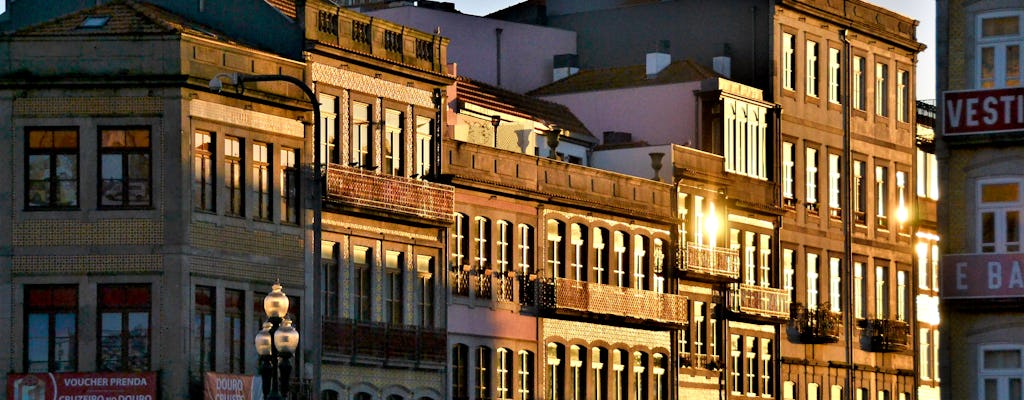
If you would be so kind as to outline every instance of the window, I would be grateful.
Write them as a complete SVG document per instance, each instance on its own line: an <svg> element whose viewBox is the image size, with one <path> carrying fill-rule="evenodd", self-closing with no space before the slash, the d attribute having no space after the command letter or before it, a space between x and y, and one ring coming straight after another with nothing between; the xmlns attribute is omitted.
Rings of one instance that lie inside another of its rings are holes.
<svg viewBox="0 0 1024 400"><path fill-rule="evenodd" d="M879 390L877 396L877 400L893 400L890 395L890 392L886 390Z"/></svg>
<svg viewBox="0 0 1024 400"><path fill-rule="evenodd" d="M520 269L524 276L528 276L532 270L534 255L532 244L534 240L534 230L532 226L524 224L519 224L519 232L520 240L518 246L520 257L519 269Z"/></svg>
<svg viewBox="0 0 1024 400"><path fill-rule="evenodd" d="M917 184L917 193L919 197L935 200L939 199L938 182L938 176L937 159L935 154L926 152L919 148L916 149L917 167L917 173L915 177Z"/></svg>
<svg viewBox="0 0 1024 400"><path fill-rule="evenodd" d="M829 86L828 97L830 102L838 104L841 103L841 69L840 50L835 48L829 48L829 74L828 78Z"/></svg>
<svg viewBox="0 0 1024 400"><path fill-rule="evenodd" d="M226 335L228 342L228 371L232 373L240 374L245 372L245 355L249 341L244 332L244 312L245 314L244 292L239 290L225 289L225 303Z"/></svg>
<svg viewBox="0 0 1024 400"><path fill-rule="evenodd" d="M253 189L255 200L255 213L254 218L262 220L270 220L272 207L271 204L271 194L270 161L267 143L254 142L252 150L253 185Z"/></svg>
<svg viewBox="0 0 1024 400"><path fill-rule="evenodd" d="M980 203L978 207L980 226L980 252L987 253L998 253L1017 252L1021 250L1020 241L1021 222L1020 213L1021 206L1020 185L1017 181L985 181L980 184L979 195Z"/></svg>
<svg viewBox="0 0 1024 400"><path fill-rule="evenodd" d="M469 348L464 344L455 344L452 349L451 360L452 358L451 385L451 391L453 400L469 400L468 377L468 366Z"/></svg>
<svg viewBox="0 0 1024 400"><path fill-rule="evenodd" d="M617 231L613 235L613 243L616 260L614 273L616 274L616 284L620 287L626 287L628 283L626 275L627 275L628 264L629 260L625 256L628 252L628 236L625 232Z"/></svg>
<svg viewBox="0 0 1024 400"><path fill-rule="evenodd" d="M830 388L830 400L843 400L843 390L842 386L836 385L831 385Z"/></svg>
<svg viewBox="0 0 1024 400"><path fill-rule="evenodd" d="M791 298L791 302L796 302L796 293L794 283L795 267L794 263L795 251L791 249L783 249L782 259L783 275L783 289L789 291Z"/></svg>
<svg viewBox="0 0 1024 400"><path fill-rule="evenodd" d="M865 99L866 93L866 79L865 75L866 69L866 63L865 58L858 56L853 56L852 63L852 86L851 95L853 108L863 111L866 111L866 103Z"/></svg>
<svg viewBox="0 0 1024 400"><path fill-rule="evenodd" d="M198 131L194 133L193 142L194 149L193 160L193 202L195 209L203 211L211 212L215 211L215 194L213 184L215 173L213 161L215 148L212 139L214 134L209 132Z"/></svg>
<svg viewBox="0 0 1024 400"><path fill-rule="evenodd" d="M725 112L724 129L724 146L725 168L730 172L763 180L767 178L766 154L767 130L766 118L767 108L758 105L727 98L722 101Z"/></svg>
<svg viewBox="0 0 1024 400"><path fill-rule="evenodd" d="M587 243L587 237L588 231L587 227L577 223L570 225L570 244L572 248L572 259L569 264L573 274L573 279L580 281L586 281L587 273L586 267L587 265L587 254L589 250Z"/></svg>
<svg viewBox="0 0 1024 400"><path fill-rule="evenodd" d="M587 371L586 360L587 352L585 348L577 345L573 345L569 347L569 367L571 371L570 381L569 382L572 400L582 400L586 398L586 375Z"/></svg>
<svg viewBox="0 0 1024 400"><path fill-rule="evenodd" d="M867 307L866 298L867 285L864 273L864 263L860 262L854 262L854 275L853 279L854 303L854 317L860 319L865 318L865 311Z"/></svg>
<svg viewBox="0 0 1024 400"><path fill-rule="evenodd" d="M805 151L806 187L806 203L808 211L818 214L818 162L818 152L816 148L807 147Z"/></svg>
<svg viewBox="0 0 1024 400"><path fill-rule="evenodd" d="M883 229L888 227L888 184L888 168L883 166L875 166L875 175L876 191L875 195L876 203L876 222L878 227Z"/></svg>
<svg viewBox="0 0 1024 400"><path fill-rule="evenodd" d="M730 334L730 351L731 359L730 380L731 392L738 395L743 392L744 388L741 376L743 374L744 364L742 363L743 337L735 334Z"/></svg>
<svg viewBox="0 0 1024 400"><path fill-rule="evenodd" d="M353 314L356 321L367 322L371 321L371 304L372 272L373 260L372 249L361 246L354 246L353 253L354 283L353 293L355 302L353 301L354 310Z"/></svg>
<svg viewBox="0 0 1024 400"><path fill-rule="evenodd" d="M551 278L561 278L565 277L565 272L563 262L565 258L565 250L563 244L563 237L565 237L565 225L560 221L552 219L547 221L547 255L548 273Z"/></svg>
<svg viewBox="0 0 1024 400"><path fill-rule="evenodd" d="M830 216L834 219L840 219L842 216L842 210L841 197L843 192L842 187L842 173L841 156L837 154L828 154L829 170L828 174L829 180L829 185L828 189L829 193L829 202Z"/></svg>
<svg viewBox="0 0 1024 400"><path fill-rule="evenodd" d="M339 244L331 241L321 241L322 288L322 308L325 318L335 318L339 316L339 308L341 303L339 285L339 266L337 261Z"/></svg>
<svg viewBox="0 0 1024 400"><path fill-rule="evenodd" d="M434 129L434 120L423 116L417 116L415 132L416 136L416 153L415 168L413 178L422 179L432 174L432 133Z"/></svg>
<svg viewBox="0 0 1024 400"><path fill-rule="evenodd" d="M888 268L883 266L876 266L875 273L875 317L881 319L888 317L888 312L887 308L889 303L889 297L887 281Z"/></svg>
<svg viewBox="0 0 1024 400"><path fill-rule="evenodd" d="M68 285L25 286L25 310L26 314L25 333L25 372L69 372L77 370L78 343L77 338L77 325L78 295L76 286Z"/></svg>
<svg viewBox="0 0 1024 400"><path fill-rule="evenodd" d="M191 367L192 379L198 381L202 380L205 372L213 372L216 352L214 327L216 303L214 295L216 288L205 286L196 286L194 296L194 312L192 328L192 360Z"/></svg>
<svg viewBox="0 0 1024 400"><path fill-rule="evenodd" d="M790 90L795 90L796 73L795 68L796 59L795 52L796 43L794 35L787 33L782 33L782 40L782 85L783 89Z"/></svg>
<svg viewBox="0 0 1024 400"><path fill-rule="evenodd" d="M654 377L653 383L654 381L653 400L667 400L669 387L668 376L668 358L663 354L657 353L653 355L652 370Z"/></svg>
<svg viewBox="0 0 1024 400"><path fill-rule="evenodd" d="M819 93L818 84L818 45L816 42L808 40L806 43L806 94L813 97L818 97Z"/></svg>
<svg viewBox="0 0 1024 400"><path fill-rule="evenodd" d="M859 225L865 225L867 222L867 205L868 199L867 195L866 168L866 162L859 160L853 160L853 183L854 185L853 200L854 222Z"/></svg>
<svg viewBox="0 0 1024 400"><path fill-rule="evenodd" d="M611 351L612 362L610 371L613 377L612 387L614 400L627 400L629 393L628 376L626 373L626 368L628 364L628 353L620 349L615 349Z"/></svg>
<svg viewBox="0 0 1024 400"><path fill-rule="evenodd" d="M525 350L518 351L519 367L517 371L519 386L517 390L517 400L533 400L534 396L531 390L533 386L534 356L532 352Z"/></svg>
<svg viewBox="0 0 1024 400"><path fill-rule="evenodd" d="M402 325L403 321L403 311L402 306L404 298L403 293L403 272L405 268L405 258L403 253L394 251L385 251L385 264L384 301L385 321L393 325Z"/></svg>
<svg viewBox="0 0 1024 400"><path fill-rule="evenodd" d="M148 285L100 285L98 289L98 307L100 331L97 367L98 371L129 371L134 372L150 370L150 289Z"/></svg>
<svg viewBox="0 0 1024 400"><path fill-rule="evenodd" d="M766 397L771 397L774 393L774 367L772 363L772 343L771 339L761 338L759 341L761 346L760 349L760 372L761 394Z"/></svg>
<svg viewBox="0 0 1024 400"><path fill-rule="evenodd" d="M564 371L565 365L564 361L565 357L565 349L563 345L556 343L548 343L546 346L546 360L547 376L546 389L550 399L555 400L559 400L564 399Z"/></svg>
<svg viewBox="0 0 1024 400"><path fill-rule="evenodd" d="M497 400L510 400L512 395L511 391L513 386L512 379L513 366L512 368L513 356L508 348L499 348L496 352L497 356L496 369L497 380L496 385Z"/></svg>
<svg viewBox="0 0 1024 400"><path fill-rule="evenodd" d="M242 149L242 139L228 136L224 141L225 186L228 204L227 207L227 214L235 216L244 216L244 210L245 204L243 194L243 189L245 185L244 175L242 171L243 158Z"/></svg>
<svg viewBox="0 0 1024 400"><path fill-rule="evenodd" d="M908 322L909 310L909 302L910 294L908 290L909 288L907 284L907 271L897 271L897 292L896 319L904 322Z"/></svg>
<svg viewBox="0 0 1024 400"><path fill-rule="evenodd" d="M877 116L888 116L888 65L881 63L876 63L875 74L875 108Z"/></svg>
<svg viewBox="0 0 1024 400"><path fill-rule="evenodd" d="M386 109L385 112L383 142L384 173L391 175L404 176L404 163L403 152L405 148L404 131L404 113L396 110Z"/></svg>
<svg viewBox="0 0 1024 400"><path fill-rule="evenodd" d="M653 259L654 285L653 290L659 293L665 293L664 258L665 258L663 241L659 238L654 239L653 254Z"/></svg>
<svg viewBox="0 0 1024 400"><path fill-rule="evenodd" d="M451 247L452 249L451 262L454 268L461 269L467 262L467 253L469 249L469 223L467 215L459 213L455 213L455 225L452 231L452 236Z"/></svg>
<svg viewBox="0 0 1024 400"><path fill-rule="evenodd" d="M745 342L744 351L744 363L743 367L744 381L744 388L749 397L757 394L759 390L758 385L758 377L757 372L758 364L757 360L758 342L758 338L747 336L743 338Z"/></svg>
<svg viewBox="0 0 1024 400"><path fill-rule="evenodd" d="M27 193L26 204L28 209L57 208L73 208L78 206L79 177L78 164L78 132L74 129L29 129L27 133Z"/></svg>
<svg viewBox="0 0 1024 400"><path fill-rule="evenodd" d="M897 99L896 97L897 117L898 121L903 122L909 122L912 110L916 110L916 107L911 100L910 93L910 75L909 71L901 70L897 70Z"/></svg>
<svg viewBox="0 0 1024 400"><path fill-rule="evenodd" d="M841 258L831 257L829 259L829 299L831 308L830 311L837 312L842 312L841 280L842 273L841 268Z"/></svg>
<svg viewBox="0 0 1024 400"><path fill-rule="evenodd" d="M372 138L371 127L371 105L359 102L353 102L351 108L351 125L349 149L350 149L350 165L370 169L374 168L371 150L371 142Z"/></svg>
<svg viewBox="0 0 1024 400"><path fill-rule="evenodd" d="M607 269L607 264L609 257L609 252L610 246L606 243L609 237L606 229L595 227L593 231L593 244L595 251L595 259L593 263L594 275L594 282L600 284L608 284Z"/></svg>
<svg viewBox="0 0 1024 400"><path fill-rule="evenodd" d="M599 347L593 347L591 352L592 357L591 368L593 369L594 383L594 400L603 400L607 397L605 395L608 385L608 376L605 368L608 364L608 351Z"/></svg>
<svg viewBox="0 0 1024 400"><path fill-rule="evenodd" d="M979 388L979 399L1016 399L1022 397L1022 381L1024 381L1024 363L1022 363L1022 347L1010 345L983 345L980 349Z"/></svg>
<svg viewBox="0 0 1024 400"><path fill-rule="evenodd" d="M633 365L632 369L634 377L634 386L635 390L633 399L648 399L648 382L649 370L647 366L648 362L648 354L641 352L633 352Z"/></svg>
<svg viewBox="0 0 1024 400"><path fill-rule="evenodd" d="M782 193L785 206L792 207L795 205L795 153L794 144L785 140L782 144Z"/></svg>
<svg viewBox="0 0 1024 400"><path fill-rule="evenodd" d="M782 400L795 400L797 395L796 386L795 382L791 381L784 381L782 388Z"/></svg>
<svg viewBox="0 0 1024 400"><path fill-rule="evenodd" d="M489 347L483 346L479 346L476 351L475 378L474 391L478 400L483 400L490 399L491 380L490 369L492 353Z"/></svg>
<svg viewBox="0 0 1024 400"><path fill-rule="evenodd" d="M339 141L338 118L338 97L324 94L319 94L320 108L320 116L321 120L320 127L321 132L320 143L320 162L323 164L331 163L336 164L340 164L340 156L338 148Z"/></svg>
<svg viewBox="0 0 1024 400"><path fill-rule="evenodd" d="M819 302L819 272L818 255L813 253L807 253L807 309L816 309Z"/></svg>
<svg viewBox="0 0 1024 400"><path fill-rule="evenodd" d="M149 207L151 203L151 154L150 132L148 128L131 128L127 129L100 129L100 172L99 207L106 208Z"/></svg>
<svg viewBox="0 0 1024 400"><path fill-rule="evenodd" d="M1021 85L1020 67L1022 62L1021 45L1024 40L1024 30L1021 25L1023 17L1018 10L1008 12L998 12L980 15L978 19L977 51L978 57L977 72L977 87L982 88L999 88L1016 87Z"/></svg>
<svg viewBox="0 0 1024 400"><path fill-rule="evenodd" d="M491 225L490 220L484 217L475 217L476 227L476 236L474 239L476 249L476 255L473 260L479 272L486 269L490 269L491 249L490 245L491 239Z"/></svg>
<svg viewBox="0 0 1024 400"><path fill-rule="evenodd" d="M647 237L640 235L634 235L633 252L633 274L634 282L633 287L642 290L649 290L650 286L647 282L647 278L650 274L649 263L649 249L650 241Z"/></svg>
<svg viewBox="0 0 1024 400"><path fill-rule="evenodd" d="M510 257L509 244L512 239L511 226L508 221L498 221L497 224L497 241L496 239L497 254L495 262L497 266L497 270L503 274L510 271L509 264Z"/></svg>
<svg viewBox="0 0 1024 400"><path fill-rule="evenodd" d="M280 150L281 206L281 221L287 223L298 224L299 211L299 171L297 167L297 160L299 159L298 150L289 148L283 148Z"/></svg>
<svg viewBox="0 0 1024 400"><path fill-rule="evenodd" d="M807 400L819 400L820 398L819 385L816 383L807 383Z"/></svg>
<svg viewBox="0 0 1024 400"><path fill-rule="evenodd" d="M434 257L423 255L417 255L418 292L419 326L429 328L434 327L434 281L433 279L435 267L434 262Z"/></svg>
<svg viewBox="0 0 1024 400"><path fill-rule="evenodd" d="M707 306L704 302L698 301L693 301L693 308L694 340L693 338L694 351L696 354L707 355L706 340L707 334L705 316L708 315Z"/></svg>
<svg viewBox="0 0 1024 400"><path fill-rule="evenodd" d="M907 175L905 171L896 171L895 178L896 178L897 202L897 220L900 225L900 234L909 234L909 224L905 224L909 218L906 200L907 201L906 191L907 185L906 179Z"/></svg>

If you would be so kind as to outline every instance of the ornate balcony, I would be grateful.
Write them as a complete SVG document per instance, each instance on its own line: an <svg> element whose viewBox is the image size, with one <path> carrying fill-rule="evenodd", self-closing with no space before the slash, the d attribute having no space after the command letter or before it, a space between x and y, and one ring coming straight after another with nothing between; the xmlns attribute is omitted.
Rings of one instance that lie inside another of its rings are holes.
<svg viewBox="0 0 1024 400"><path fill-rule="evenodd" d="M816 309L809 309L800 303L792 303L792 312L791 327L797 335L798 340L802 343L809 344L834 343L839 341L843 330L842 314L830 310L830 303L821 303Z"/></svg>
<svg viewBox="0 0 1024 400"><path fill-rule="evenodd" d="M447 226L453 222L454 208L454 188L446 185L403 177L376 173L363 169L331 164L327 171L326 178L325 205L339 208L345 211L364 213L387 218L416 219L432 225Z"/></svg>
<svg viewBox="0 0 1024 400"><path fill-rule="evenodd" d="M687 278L709 277L713 280L737 280L740 275L740 263L738 251L731 249L710 246L689 242L680 250L679 265L680 270L687 274Z"/></svg>
<svg viewBox="0 0 1024 400"><path fill-rule="evenodd" d="M353 320L325 318L323 322L323 352L326 359L340 361L378 363L391 366L418 367L435 369L444 367L446 358L446 331L412 326L393 325L376 322L357 322Z"/></svg>
<svg viewBox="0 0 1024 400"><path fill-rule="evenodd" d="M481 270L468 265L458 268L454 268L449 271L449 283L452 295L470 299L469 301L478 301L486 302L495 301L501 303L517 303L519 289L516 284L516 273L512 271L504 272L496 272L490 269Z"/></svg>
<svg viewBox="0 0 1024 400"><path fill-rule="evenodd" d="M687 322L687 298L683 296L586 282L562 278L541 282L539 305L545 310L562 315L590 317L616 317L626 324L642 323L649 327L652 322L668 329L680 327Z"/></svg>
<svg viewBox="0 0 1024 400"><path fill-rule="evenodd" d="M731 283L729 287L727 302L729 310L735 313L760 319L779 320L789 319L791 299L789 290L739 283Z"/></svg>
<svg viewBox="0 0 1024 400"><path fill-rule="evenodd" d="M893 352L904 351L909 348L909 344L910 332L908 323L899 320L881 319L868 319L863 321L862 342L866 346L865 350L875 352Z"/></svg>

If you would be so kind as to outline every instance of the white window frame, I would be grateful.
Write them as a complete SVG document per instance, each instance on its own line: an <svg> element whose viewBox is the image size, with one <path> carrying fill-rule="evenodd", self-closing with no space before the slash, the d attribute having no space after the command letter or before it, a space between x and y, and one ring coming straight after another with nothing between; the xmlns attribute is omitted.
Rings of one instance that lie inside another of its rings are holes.
<svg viewBox="0 0 1024 400"><path fill-rule="evenodd" d="M866 93L866 79L865 75L866 63L866 59L863 57L854 55L852 61L852 85L851 89L852 104L853 108L862 111L866 111L866 103L865 99Z"/></svg>
<svg viewBox="0 0 1024 400"><path fill-rule="evenodd" d="M1017 10L1011 11L1000 11L980 14L976 18L976 44L975 83L976 88L1003 88L1021 85L1021 76L1016 76L1016 84L1006 73L1010 69L1007 58L1009 48L1016 45L1018 54L1018 75L1020 67L1024 65L1024 27L1024 12ZM1016 17L1018 21L1018 31L1016 35L1005 35L993 37L983 37L983 24L986 19ZM983 53L986 49L992 49L993 57L992 61L993 67L993 74L991 79L985 79L982 75L982 68L985 61Z"/></svg>
<svg viewBox="0 0 1024 400"><path fill-rule="evenodd" d="M853 281L854 303L854 317L860 319L865 318L865 302L864 302L866 294L865 292L866 286L865 287L866 280L864 275L865 271L865 264L862 262L854 262Z"/></svg>
<svg viewBox="0 0 1024 400"><path fill-rule="evenodd" d="M910 89L911 85L910 80L910 72L906 70L897 69L897 86L896 95L897 119L901 122L910 122L911 108L911 104Z"/></svg>
<svg viewBox="0 0 1024 400"><path fill-rule="evenodd" d="M829 47L829 73L828 77L829 83L829 89L828 96L829 102L836 104L841 104L841 71L840 50L835 48Z"/></svg>
<svg viewBox="0 0 1024 400"><path fill-rule="evenodd" d="M805 91L808 96L815 97L819 97L818 76L818 52L819 44L812 40L807 40L805 44L805 58L806 62L805 67Z"/></svg>
<svg viewBox="0 0 1024 400"><path fill-rule="evenodd" d="M806 188L805 196L807 204L818 204L818 166L819 164L818 149L811 147L806 147L805 152Z"/></svg>
<svg viewBox="0 0 1024 400"><path fill-rule="evenodd" d="M877 62L875 65L875 111L878 116L886 117L889 115L888 104L888 64Z"/></svg>
<svg viewBox="0 0 1024 400"><path fill-rule="evenodd" d="M1019 179L997 178L978 181L977 190L977 212L976 217L978 221L977 226L977 253L1003 253L1020 251L1021 247L1020 237L1015 243L1006 236L1012 230L1007 226L1010 220L1010 215L1016 214L1018 236L1022 225L1022 209L1024 209L1024 193L1022 193L1023 181ZM1016 200L1003 202L983 202L983 188L988 185L1002 185L1005 184L1012 184L1017 186ZM984 214L993 213L993 242L989 243L984 242L985 238Z"/></svg>
<svg viewBox="0 0 1024 400"><path fill-rule="evenodd" d="M795 91L795 46L796 42L793 34L783 32L782 37L782 66L783 71L782 76L782 88L786 90Z"/></svg>
<svg viewBox="0 0 1024 400"><path fill-rule="evenodd" d="M841 259L836 257L829 257L829 287L830 311L837 312L841 312L842 307L841 288Z"/></svg>
<svg viewBox="0 0 1024 400"><path fill-rule="evenodd" d="M818 305L820 301L819 294L820 264L819 255L815 253L807 253L806 258L807 280L807 288L806 292L807 304L807 309L817 309Z"/></svg>
<svg viewBox="0 0 1024 400"><path fill-rule="evenodd" d="M1018 357L1024 356L1024 346L1008 344L979 345L977 359L978 373L978 385L977 392L980 399L985 399L986 381L991 380L995 380L997 385L997 394L994 398L1003 399L1009 399L1009 381L1014 380L1024 380L1024 359L1018 359L1018 368L985 368L985 354L989 351L1018 351Z"/></svg>
<svg viewBox="0 0 1024 400"><path fill-rule="evenodd" d="M788 202L795 202L795 144L791 142L785 141L782 144L782 188L783 198Z"/></svg>
<svg viewBox="0 0 1024 400"><path fill-rule="evenodd" d="M843 211L841 202L842 190L842 158L839 154L828 153L829 183L828 189L829 193L828 201L829 201L830 214L833 218L837 218L841 217Z"/></svg>

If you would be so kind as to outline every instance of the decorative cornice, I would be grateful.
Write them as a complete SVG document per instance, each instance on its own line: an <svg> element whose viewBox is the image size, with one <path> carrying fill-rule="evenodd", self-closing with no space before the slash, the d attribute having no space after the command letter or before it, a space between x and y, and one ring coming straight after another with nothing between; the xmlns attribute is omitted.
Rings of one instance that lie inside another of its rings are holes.
<svg viewBox="0 0 1024 400"><path fill-rule="evenodd" d="M396 83L347 70L313 62L310 67L313 81L351 90L358 92L411 104L415 106L433 108L432 94L427 91L406 86Z"/></svg>
<svg viewBox="0 0 1024 400"><path fill-rule="evenodd" d="M304 138L304 127L301 121L238 108L202 100L194 99L189 101L190 116L207 119L229 124L300 138Z"/></svg>

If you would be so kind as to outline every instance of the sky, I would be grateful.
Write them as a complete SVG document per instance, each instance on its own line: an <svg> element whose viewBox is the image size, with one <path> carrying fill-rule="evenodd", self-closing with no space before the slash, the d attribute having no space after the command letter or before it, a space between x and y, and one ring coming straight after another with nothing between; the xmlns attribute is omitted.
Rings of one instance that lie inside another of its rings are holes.
<svg viewBox="0 0 1024 400"><path fill-rule="evenodd" d="M936 13L934 0L866 0L871 3L891 10L921 22L917 29L917 40L928 47L920 54L917 69L917 97L921 100L935 99L935 19ZM484 15L517 4L521 0L446 0L454 3L457 10L466 14L477 15Z"/></svg>

